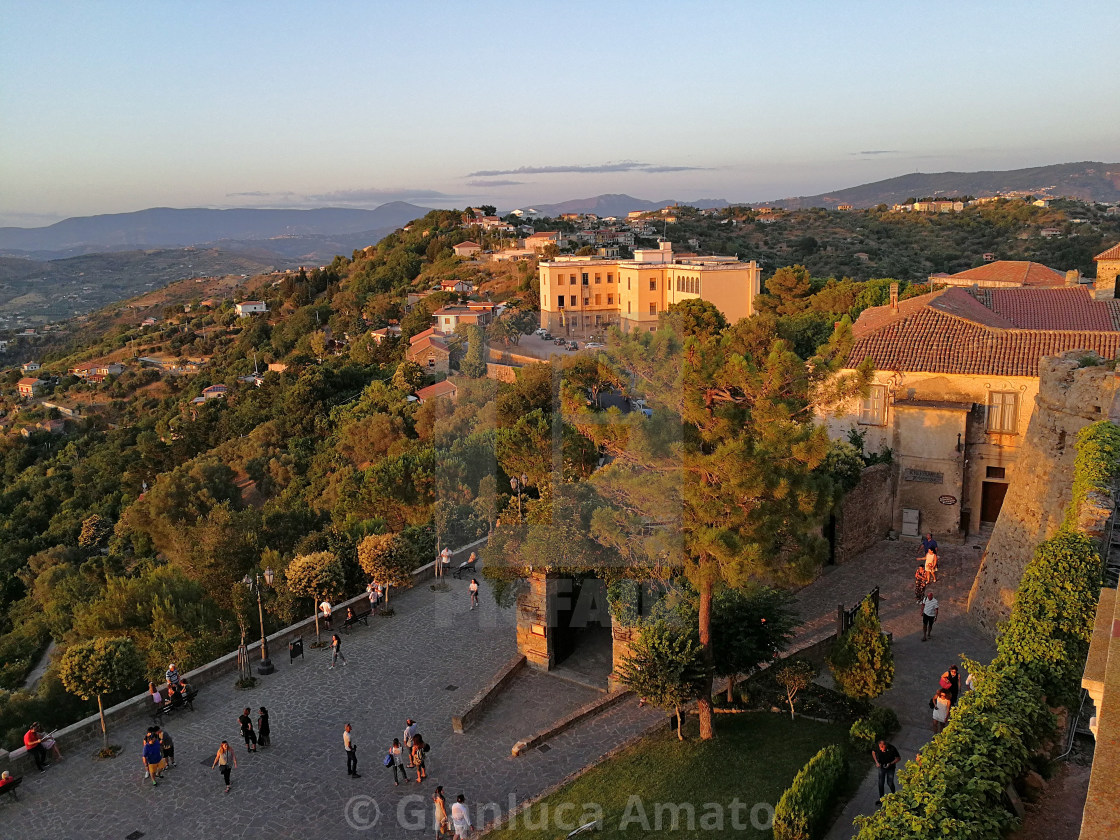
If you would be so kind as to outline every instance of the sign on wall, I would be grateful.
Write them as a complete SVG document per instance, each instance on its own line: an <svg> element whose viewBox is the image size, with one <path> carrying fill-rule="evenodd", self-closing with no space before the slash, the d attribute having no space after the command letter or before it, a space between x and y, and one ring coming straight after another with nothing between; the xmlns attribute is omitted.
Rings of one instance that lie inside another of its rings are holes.
<svg viewBox="0 0 1120 840"><path fill-rule="evenodd" d="M910 468L906 468L903 472L903 480L910 481L935 484L940 484L944 483L944 474L940 472Z"/></svg>
<svg viewBox="0 0 1120 840"><path fill-rule="evenodd" d="M951 506L957 504L957 497L950 495L941 495L939 498L939 502L943 505Z"/></svg>

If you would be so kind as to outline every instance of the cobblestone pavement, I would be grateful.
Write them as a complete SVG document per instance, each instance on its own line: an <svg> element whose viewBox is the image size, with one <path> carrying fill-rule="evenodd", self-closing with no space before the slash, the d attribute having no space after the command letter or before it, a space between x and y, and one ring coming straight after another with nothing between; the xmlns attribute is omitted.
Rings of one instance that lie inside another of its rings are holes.
<svg viewBox="0 0 1120 840"><path fill-rule="evenodd" d="M995 654L994 642L970 623L965 612L968 594L982 554L971 542L963 546L940 546L938 581L928 588L940 602L939 615L930 641L922 643L920 610L914 598L913 577L920 551L917 542L882 541L848 564L830 568L819 579L799 593L798 604L806 623L793 647L809 645L834 631L837 605L852 606L875 585L880 585L880 617L885 630L893 634L895 676L892 688L874 702L896 711L903 728L891 739L902 755L902 763L909 762L933 735L928 700L936 692L940 675L963 654L986 664ZM847 840L855 835L854 816L869 813L878 805L877 774L873 767L825 840Z"/></svg>
<svg viewBox="0 0 1120 840"><path fill-rule="evenodd" d="M479 609L468 612L467 580L447 579L451 591L433 591L428 583L391 597L395 616L375 619L342 639L348 665L330 669L328 652L308 647L304 659L289 665L285 650L273 658L278 670L247 692L234 689L234 674L202 687L193 712L178 712L164 724L175 740L177 762L156 788L143 779L139 752L146 721L137 720L110 733L110 741L125 748L114 761L92 762L96 742L79 747L45 773L27 776L18 803L0 803L0 837L4 840L67 840L148 838L415 838L432 829L429 795L441 783L450 799L462 791L473 805L477 825L495 816L495 809L480 814L479 803L499 803L502 810L549 787L648 725L659 714L628 702L557 737L541 750L513 759L511 745L601 694L536 671L525 673L465 735L453 735L449 719L516 653L512 610L500 610L486 594ZM428 782L395 785L381 762L393 737L400 737L406 716L414 718L431 746ZM235 720L244 706L269 708L273 746L247 755ZM231 742L239 762L229 794L210 764L222 738ZM353 725L361 779L347 777L341 732L348 721Z"/></svg>

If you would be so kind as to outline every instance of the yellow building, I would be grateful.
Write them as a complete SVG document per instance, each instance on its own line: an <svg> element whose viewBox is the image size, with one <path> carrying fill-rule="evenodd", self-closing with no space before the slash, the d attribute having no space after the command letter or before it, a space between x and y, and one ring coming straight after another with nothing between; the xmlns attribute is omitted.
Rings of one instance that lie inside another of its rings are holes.
<svg viewBox="0 0 1120 840"><path fill-rule="evenodd" d="M628 260L567 256L540 263L541 326L556 334L581 336L598 332L610 326L618 326L625 331L636 329L655 330L660 316L671 304L690 299L702 299L712 302L732 323L754 314L754 298L760 293L761 271L755 260L745 264L733 257L674 256L670 243L661 241L659 249L636 250L634 259Z"/></svg>

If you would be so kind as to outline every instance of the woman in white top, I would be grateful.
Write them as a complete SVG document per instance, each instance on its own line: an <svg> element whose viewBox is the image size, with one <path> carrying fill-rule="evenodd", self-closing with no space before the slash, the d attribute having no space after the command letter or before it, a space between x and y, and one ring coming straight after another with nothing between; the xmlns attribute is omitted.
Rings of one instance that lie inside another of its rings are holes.
<svg viewBox="0 0 1120 840"><path fill-rule="evenodd" d="M943 729L947 722L950 713L951 701L948 691L944 689L939 689L937 693L931 701L932 709L933 731L938 734Z"/></svg>
<svg viewBox="0 0 1120 840"><path fill-rule="evenodd" d="M466 840L471 832L472 828L469 817L469 813L465 803L465 798L463 794L459 794L456 798L456 802L452 805L451 816L457 840Z"/></svg>

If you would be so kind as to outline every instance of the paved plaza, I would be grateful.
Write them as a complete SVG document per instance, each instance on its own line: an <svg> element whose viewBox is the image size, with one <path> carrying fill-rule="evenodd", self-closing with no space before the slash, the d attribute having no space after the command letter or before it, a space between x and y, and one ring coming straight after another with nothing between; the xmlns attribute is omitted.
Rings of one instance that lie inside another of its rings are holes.
<svg viewBox="0 0 1120 840"><path fill-rule="evenodd" d="M468 580L447 579L451 591L434 591L428 581L390 598L395 616L375 619L342 639L348 665L329 670L330 653L308 647L304 659L289 665L286 649L273 652L277 671L246 692L234 688L235 674L201 687L195 712L178 711L164 725L174 738L177 762L156 788L142 778L140 746L148 722L139 719L110 732L110 741L125 748L115 760L94 762L95 741L77 748L43 774L29 773L20 790L20 802L0 802L0 838L7 840L137 840L139 831L149 838L415 838L433 830L430 795L442 783L450 803L462 791L478 817L480 803L508 804L534 796L663 718L663 714L627 701L549 741L547 749L512 758L512 745L602 694L590 688L537 672L526 672L464 736L451 733L451 718L515 653L514 612L497 608L488 592L482 594L480 608L469 612ZM406 717L419 721L419 731L430 744L428 781L397 786L381 761L394 736L400 739ZM244 706L263 706L271 713L272 747L246 755L236 720ZM233 744L238 761L229 794L211 763L222 738ZM347 777L341 731L351 722L359 758L359 780Z"/></svg>
<svg viewBox="0 0 1120 840"><path fill-rule="evenodd" d="M143 779L139 750L147 722L139 719L110 732L110 741L125 748L116 760L93 762L96 743L86 743L43 774L28 774L18 803L0 802L0 838L23 840L92 840L148 837L341 838L413 838L433 829L429 797L439 783L449 798L465 793L477 826L553 785L665 718L662 713L628 700L514 759L511 745L601 695L589 684L526 670L465 735L452 734L450 719L515 654L514 611L499 609L485 592L478 610L469 611L468 582L448 578L449 592L425 583L391 597L395 616L377 618L342 639L348 665L329 669L329 652L308 647L304 659L290 664L285 650L274 651L277 670L248 692L234 689L234 673L201 687L195 712L178 712L164 724L175 740L177 763L156 788ZM797 597L805 623L794 646L808 645L833 632L837 604L852 605L876 584L881 587L881 616L895 637L896 684L879 702L896 708L904 727L895 742L908 760L929 736L927 701L941 672L963 651L986 662L994 650L991 643L971 629L962 612L980 554L971 547L945 546L936 592L942 607L932 642L921 643L920 618L911 591L917 544L884 541L846 565L830 567ZM395 785L381 761L394 736L400 738L407 716L418 720L420 732L431 745L428 782ZM244 706L269 708L273 746L246 755L235 721ZM851 836L851 817L875 806L874 775L868 778L828 838L838 840ZM239 762L229 794L210 764L222 738L233 744ZM347 721L353 725L361 779L347 777L341 732Z"/></svg>

